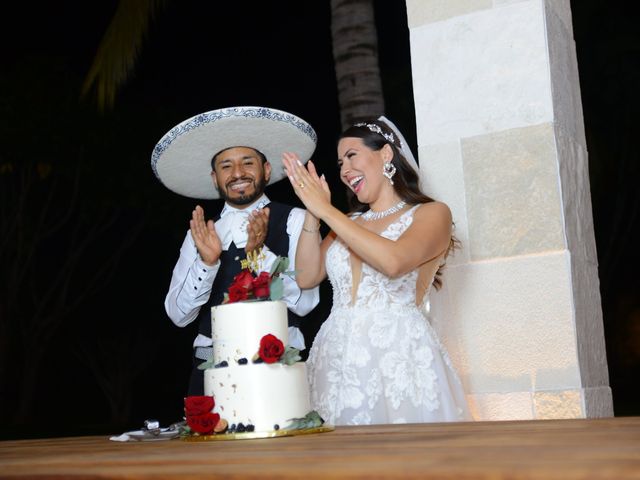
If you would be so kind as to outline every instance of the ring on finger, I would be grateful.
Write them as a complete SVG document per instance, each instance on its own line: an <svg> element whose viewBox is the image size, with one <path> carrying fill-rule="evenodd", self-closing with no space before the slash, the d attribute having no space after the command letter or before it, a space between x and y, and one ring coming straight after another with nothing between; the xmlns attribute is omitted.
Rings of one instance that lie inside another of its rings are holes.
<svg viewBox="0 0 640 480"><path fill-rule="evenodd" d="M305 188L305 186L304 182L300 182L299 185L300 188L303 189Z"/></svg>

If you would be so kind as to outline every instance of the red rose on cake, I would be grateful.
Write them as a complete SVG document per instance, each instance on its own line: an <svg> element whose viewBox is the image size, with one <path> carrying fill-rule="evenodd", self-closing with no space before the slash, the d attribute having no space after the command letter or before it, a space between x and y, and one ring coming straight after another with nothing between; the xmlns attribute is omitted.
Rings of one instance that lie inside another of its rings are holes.
<svg viewBox="0 0 640 480"><path fill-rule="evenodd" d="M268 298L270 294L270 289L271 275L267 272L262 271L257 277L253 279L252 283L253 291L255 298Z"/></svg>
<svg viewBox="0 0 640 480"><path fill-rule="evenodd" d="M214 429L220 420L219 414L210 412L202 415L187 416L186 421L191 430L200 434L207 435L214 433Z"/></svg>
<svg viewBox="0 0 640 480"><path fill-rule="evenodd" d="M261 266L259 260L264 258L263 254L254 252L251 254L247 254L247 259L241 261L242 269L234 278L225 295L222 303L231 303L249 300L267 300L276 301L282 299L284 293L283 276L293 278L296 271L288 271L289 263L289 258L277 256L273 262L269 271L261 271Z"/></svg>
<svg viewBox="0 0 640 480"><path fill-rule="evenodd" d="M191 431L204 435L208 435L219 432L224 431L227 425L225 421L221 419L219 414L212 412L215 402L213 396L189 396L184 398L184 406L186 422Z"/></svg>
<svg viewBox="0 0 640 480"><path fill-rule="evenodd" d="M284 343L272 334L268 334L263 336L260 342L260 345L258 353L259 357L266 363L274 363L278 361L284 352Z"/></svg>
<svg viewBox="0 0 640 480"><path fill-rule="evenodd" d="M257 278L254 278L249 270L243 270L235 276L233 281L229 288L226 303L232 303L246 300L255 296L254 287L254 283Z"/></svg>
<svg viewBox="0 0 640 480"><path fill-rule="evenodd" d="M185 408L185 412L186 416L193 416L202 415L208 413L212 411L215 405L214 398L211 396L189 396L184 398Z"/></svg>
<svg viewBox="0 0 640 480"><path fill-rule="evenodd" d="M228 298L228 303L236 302L248 299L249 292L246 288L233 284L229 287Z"/></svg>
<svg viewBox="0 0 640 480"><path fill-rule="evenodd" d="M233 281L233 285L244 288L248 291L251 291L254 278L249 270L243 270L235 276Z"/></svg>

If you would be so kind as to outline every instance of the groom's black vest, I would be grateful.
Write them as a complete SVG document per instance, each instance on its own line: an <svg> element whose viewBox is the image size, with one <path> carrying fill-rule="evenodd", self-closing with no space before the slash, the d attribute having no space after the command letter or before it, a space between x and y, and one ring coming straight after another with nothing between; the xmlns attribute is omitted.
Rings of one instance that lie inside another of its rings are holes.
<svg viewBox="0 0 640 480"><path fill-rule="evenodd" d="M241 261L247 257L244 248L238 248L232 241L227 250L222 252L220 258L220 266L213 284L209 301L201 307L198 317L199 333L211 337L211 307L222 303L224 296L236 275L241 271ZM268 223L267 236L264 243L274 254L284 257L288 257L289 245L289 237L287 233L287 220L293 207L274 202L270 202L267 206L270 210ZM299 326L301 317L288 310L289 326ZM219 220L219 215L215 220Z"/></svg>

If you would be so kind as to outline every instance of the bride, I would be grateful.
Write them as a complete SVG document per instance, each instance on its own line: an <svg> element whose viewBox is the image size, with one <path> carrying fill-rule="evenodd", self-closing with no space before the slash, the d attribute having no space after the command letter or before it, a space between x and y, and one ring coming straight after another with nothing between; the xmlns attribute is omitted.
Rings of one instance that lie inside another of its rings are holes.
<svg viewBox="0 0 640 480"><path fill-rule="evenodd" d="M333 304L331 312L316 336L307 361L311 390L312 405L327 422L334 425L462 421L471 419L461 384L448 356L425 315L425 307L431 287L440 285L440 270L453 246L451 213L447 205L433 200L420 191L418 167L400 132L387 118L354 124L341 134L337 148L341 179L352 195L355 208L348 217L331 205L329 186L310 160L306 169L294 153L285 153L283 159L288 177L296 194L308 209L296 253L297 281L301 288L313 288L328 275L333 289ZM332 229L322 240L319 231L320 219Z"/></svg>

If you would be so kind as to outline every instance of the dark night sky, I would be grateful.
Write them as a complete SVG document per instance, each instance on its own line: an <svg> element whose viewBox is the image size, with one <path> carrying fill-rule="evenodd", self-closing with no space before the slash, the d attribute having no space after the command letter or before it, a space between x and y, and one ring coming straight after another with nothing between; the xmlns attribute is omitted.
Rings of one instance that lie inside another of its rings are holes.
<svg viewBox="0 0 640 480"><path fill-rule="evenodd" d="M42 352L36 391L25 417L9 429L8 437L72 434L117 433L122 429L139 427L145 418L157 417L165 424L179 419L188 370L193 329L176 329L165 314L162 303L194 203L167 190L153 177L149 158L156 141L176 123L203 111L234 105L263 105L289 111L312 123L320 138L315 157L333 184L337 184L334 147L340 124L331 49L329 1L240 2L170 1L153 22L134 75L122 91L112 112L99 116L89 102L79 99L79 89L117 1L83 2L77 1L25 3L2 15L3 66L0 71L1 136L4 146L0 154L0 199L4 216L18 207L20 167L35 162L40 176L22 216L32 225L46 206L55 219L70 213L62 229L46 236L35 233L37 263L21 288L34 296L19 295L18 315L32 314L70 258L78 260L68 279L77 304L35 346ZM572 1L588 146L609 365L617 415L640 415L640 401L634 381L640 371L640 283L638 279L638 157L631 143L638 135L639 36L630 11L602 0ZM388 115L405 131L408 141L416 146L405 2L394 0L376 0L383 84ZM18 391L20 368L1 368L0 422L7 426L24 399ZM24 351L15 325L0 344L20 364ZM282 184L266 190L271 198L295 203L288 185ZM76 201L72 204L73 178L80 178ZM6 263L2 280L11 283L10 262ZM54 200L46 200L48 191L55 191ZM82 293L96 279L95 289ZM2 168L14 164L12 173ZM340 192L334 200L344 203Z"/></svg>

